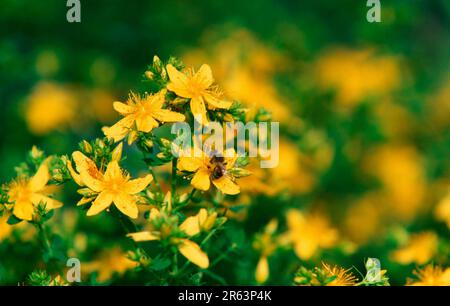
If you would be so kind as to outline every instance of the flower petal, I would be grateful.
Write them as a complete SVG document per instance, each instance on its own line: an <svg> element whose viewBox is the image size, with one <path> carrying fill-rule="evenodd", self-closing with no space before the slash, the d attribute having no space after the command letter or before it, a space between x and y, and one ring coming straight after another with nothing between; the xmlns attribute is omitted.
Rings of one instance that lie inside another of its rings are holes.
<svg viewBox="0 0 450 306"><path fill-rule="evenodd" d="M214 80L210 66L206 64L203 64L193 77L193 81L200 87L206 89L210 86L211 86L214 81Z"/></svg>
<svg viewBox="0 0 450 306"><path fill-rule="evenodd" d="M126 137L126 135L130 132L131 128L132 127L135 120L135 116L129 115L118 121L117 123L110 127L103 127L102 130L106 137L110 138L117 142L121 140Z"/></svg>
<svg viewBox="0 0 450 306"><path fill-rule="evenodd" d="M173 66L169 63L166 67L167 72L171 82L167 85L167 89L174 92L179 96L187 98L191 98L191 94L188 89L189 78L184 74L179 71Z"/></svg>
<svg viewBox="0 0 450 306"><path fill-rule="evenodd" d="M204 99L208 104L210 106L214 108L224 109L228 109L232 106L233 102L229 101L225 101L220 99L214 95L210 93L203 93L203 97Z"/></svg>
<svg viewBox="0 0 450 306"><path fill-rule="evenodd" d="M138 216L138 208L135 201L134 197L125 193L120 193L116 195L115 195L113 199L113 201L116 207L124 214L130 217L131 218L136 219Z"/></svg>
<svg viewBox="0 0 450 306"><path fill-rule="evenodd" d="M31 201L19 201L14 204L13 213L17 218L28 221L31 221L33 216L34 211L34 207Z"/></svg>
<svg viewBox="0 0 450 306"><path fill-rule="evenodd" d="M71 161L68 161L66 165L68 169L70 174L77 185L82 186L82 187L85 186L81 178L80 174L75 171L74 169Z"/></svg>
<svg viewBox="0 0 450 306"><path fill-rule="evenodd" d="M143 132L147 133L151 131L154 127L155 128L159 126L159 124L152 116L148 115L143 115L136 118L136 124L137 130Z"/></svg>
<svg viewBox="0 0 450 306"><path fill-rule="evenodd" d="M140 192L146 188L152 181L154 176L150 175L145 176L145 177L132 180L128 181L125 185L124 192L128 193L129 194L135 194Z"/></svg>
<svg viewBox="0 0 450 306"><path fill-rule="evenodd" d="M209 260L207 254L203 252L199 246L195 243L187 239L182 239L180 244L178 247L180 253L190 261L195 264L201 268L205 269L208 268L209 264Z"/></svg>
<svg viewBox="0 0 450 306"><path fill-rule="evenodd" d="M180 171L186 171L193 172L197 171L202 164L202 160L201 158L191 157L180 157L178 161L178 162L177 166Z"/></svg>
<svg viewBox="0 0 450 306"><path fill-rule="evenodd" d="M153 111L161 109L163 107L165 100L165 96L167 91L164 89L153 95L147 95L146 98L145 103L147 103L150 105L150 109Z"/></svg>
<svg viewBox="0 0 450 306"><path fill-rule="evenodd" d="M209 174L207 170L203 168L200 168L195 174L191 181L191 185L195 187L197 189L205 191L209 190L210 186L210 179Z"/></svg>
<svg viewBox="0 0 450 306"><path fill-rule="evenodd" d="M225 194L234 195L239 193L240 189L238 185L232 181L229 177L225 175L218 179L214 180L213 179L213 184L222 192Z"/></svg>
<svg viewBox="0 0 450 306"><path fill-rule="evenodd" d="M106 170L106 171L104 175L104 179L107 181L123 178L123 174L121 169L117 161L115 160L114 160L110 162L109 163Z"/></svg>
<svg viewBox="0 0 450 306"><path fill-rule="evenodd" d="M99 194L94 202L87 212L87 216L92 216L97 214L109 207L111 205L113 198L111 193L107 192L103 192Z"/></svg>
<svg viewBox="0 0 450 306"><path fill-rule="evenodd" d="M269 267L267 257L264 256L259 259L256 269L255 276L255 277L258 283L260 284L265 283L269 275Z"/></svg>
<svg viewBox="0 0 450 306"><path fill-rule="evenodd" d="M179 227L179 229L183 231L189 236L193 236L201 232L200 231L199 219L197 215L195 216L191 216L187 218L186 219Z"/></svg>
<svg viewBox="0 0 450 306"><path fill-rule="evenodd" d="M103 176L97 168L96 164L90 159L80 152L76 150L72 155L76 165L77 170L80 174L80 178L84 185L85 185L92 190L96 192L100 192L103 188L102 179L103 181Z"/></svg>
<svg viewBox="0 0 450 306"><path fill-rule="evenodd" d="M31 201L34 205L38 205L39 203L43 203L46 205L46 209L50 210L51 209L59 208L59 207L63 206L63 203L61 202L46 196L36 193L35 193L31 195Z"/></svg>
<svg viewBox="0 0 450 306"><path fill-rule="evenodd" d="M161 214L159 210L155 208L151 208L150 213L149 221L153 221L159 218Z"/></svg>
<svg viewBox="0 0 450 306"><path fill-rule="evenodd" d="M230 148L225 150L224 155L225 159L226 167L227 170L233 168L238 157L234 149L232 148Z"/></svg>
<svg viewBox="0 0 450 306"><path fill-rule="evenodd" d="M143 232L139 232L127 234L127 237L129 237L133 239L133 240L137 242L146 241L159 240L160 238L157 232L141 231Z"/></svg>
<svg viewBox="0 0 450 306"><path fill-rule="evenodd" d="M77 203L76 205L79 206L84 205L91 202L96 198L94 197L82 197Z"/></svg>
<svg viewBox="0 0 450 306"><path fill-rule="evenodd" d="M208 123L207 113L205 104L202 97L196 97L196 98L192 98L190 102L190 107L193 114L196 120L201 120L201 124L204 125ZM197 117L200 116L200 118Z"/></svg>
<svg viewBox="0 0 450 306"><path fill-rule="evenodd" d="M40 166L36 173L31 179L29 182L29 187L31 191L39 191L43 189L49 180L50 178L49 170L47 164L48 163L44 161Z"/></svg>
<svg viewBox="0 0 450 306"><path fill-rule="evenodd" d="M198 223L201 225L203 225L206 221L208 217L208 213L206 209L205 208L201 208L197 216L198 216Z"/></svg>
<svg viewBox="0 0 450 306"><path fill-rule="evenodd" d="M317 251L318 247L317 243L311 239L302 239L301 241L297 241L294 246L294 250L296 254L300 259L305 260L309 260L315 253Z"/></svg>
<svg viewBox="0 0 450 306"><path fill-rule="evenodd" d="M153 117L156 119L161 122L178 122L185 121L185 117L183 114L165 109L160 109L153 112Z"/></svg>
<svg viewBox="0 0 450 306"><path fill-rule="evenodd" d="M124 116L126 116L130 114L135 112L135 108L133 106L117 101L113 103L113 108L119 113Z"/></svg>
<svg viewBox="0 0 450 306"><path fill-rule="evenodd" d="M120 161L122 157L123 147L123 142L122 142L118 144L111 153L111 159L119 162Z"/></svg>

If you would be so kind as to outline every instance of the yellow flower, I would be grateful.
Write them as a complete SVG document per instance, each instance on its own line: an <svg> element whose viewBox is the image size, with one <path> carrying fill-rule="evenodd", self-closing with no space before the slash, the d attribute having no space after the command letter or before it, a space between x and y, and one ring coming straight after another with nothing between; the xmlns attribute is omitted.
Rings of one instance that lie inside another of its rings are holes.
<svg viewBox="0 0 450 306"><path fill-rule="evenodd" d="M10 184L10 188L8 194L11 201L14 202L13 213L16 217L23 220L32 221L35 207L40 203L45 204L47 210L59 208L64 204L48 196L51 194L49 186L47 184L51 177L47 166L48 160L45 160L41 165L35 175L30 179L19 178L17 181L14 181Z"/></svg>
<svg viewBox="0 0 450 306"><path fill-rule="evenodd" d="M12 226L7 223L7 221L9 217L8 213L4 213L3 216L0 217L0 242L9 237L12 232L13 228Z"/></svg>
<svg viewBox="0 0 450 306"><path fill-rule="evenodd" d="M331 266L325 263L322 263L324 269L328 277L335 277L331 282L327 283L326 287L327 286L353 286L357 283L357 279L350 271L349 273L350 269L346 269L336 266Z"/></svg>
<svg viewBox="0 0 450 306"><path fill-rule="evenodd" d="M375 193L367 193L360 198L352 202L345 214L343 225L346 236L353 242L360 244L368 242L371 239L384 232L382 225L383 217L382 219L383 208L379 204L379 196Z"/></svg>
<svg viewBox="0 0 450 306"><path fill-rule="evenodd" d="M365 162L368 172L380 180L383 185L382 193L387 197L382 203L386 205L393 216L405 221L413 219L422 208L423 200L425 195L426 181L423 162L421 157L416 148L409 146L392 144L394 145L384 145L370 152L370 155Z"/></svg>
<svg viewBox="0 0 450 306"><path fill-rule="evenodd" d="M266 282L269 276L269 269L268 258L265 256L261 256L259 260L256 268L255 275L256 281L260 284Z"/></svg>
<svg viewBox="0 0 450 306"><path fill-rule="evenodd" d="M285 72L289 65L289 59L285 56L257 39L250 31L239 29L224 36L222 32L209 33L204 39L205 45L197 49L190 50L182 56L185 62L193 66L200 65L204 62L208 62L214 71L215 78L221 85L230 97L245 104L248 108L247 118L253 118L258 108L262 107L270 112L274 120L281 123L288 122L291 127L300 125L300 121L291 110L288 98L282 95L273 81L277 74Z"/></svg>
<svg viewBox="0 0 450 306"><path fill-rule="evenodd" d="M450 268L446 268L436 267L432 265L428 265L421 270L413 272L418 278L416 281L412 280L408 280L407 285L412 286L450 286Z"/></svg>
<svg viewBox="0 0 450 306"><path fill-rule="evenodd" d="M261 284L267 281L270 272L269 269L268 257L275 251L278 245L276 238L274 234L277 229L278 225L278 221L276 219L272 219L265 227L263 232L257 235L253 245L254 248L259 251L261 255L255 270L255 278L258 283Z"/></svg>
<svg viewBox="0 0 450 306"><path fill-rule="evenodd" d="M170 241L177 246L178 250L183 256L196 265L203 269L209 268L209 259L206 253L203 252L198 244L186 238L175 238ZM163 225L160 230L150 231L145 231L128 234L127 236L132 238L136 242L160 240L166 238L172 230ZM196 216L193 220L188 218L179 226L180 230L184 231L186 235L191 236L198 234L200 231L200 223L198 228L194 220L200 220L199 216L202 215L201 219L207 222L208 218L205 214L205 211ZM150 214L150 220L152 222L161 218L161 212L155 208L152 208ZM207 219L204 219L205 215ZM208 217L214 216L212 215Z"/></svg>
<svg viewBox="0 0 450 306"><path fill-rule="evenodd" d="M204 191L210 190L211 181L222 193L233 195L240 193L240 187L234 182L234 178L228 170L233 169L237 156L232 148L229 150L225 151L224 157L217 156L218 154L214 152L210 154L202 151L200 157L193 157L181 156L178 162L178 169L182 171L195 172L190 184L197 189Z"/></svg>
<svg viewBox="0 0 450 306"><path fill-rule="evenodd" d="M434 232L425 232L413 235L409 240L406 245L391 253L392 259L397 262L401 264L405 264L416 263L420 265L426 263L433 258L437 251L438 237Z"/></svg>
<svg viewBox="0 0 450 306"><path fill-rule="evenodd" d="M118 247L114 247L114 248L107 250L102 251L99 255L98 258L91 262L83 263L81 266L83 274L88 274L93 272L97 272L97 282L104 282L110 279L116 273L119 275L123 275L126 271L135 268L138 264L127 258L125 253Z"/></svg>
<svg viewBox="0 0 450 306"><path fill-rule="evenodd" d="M435 215L437 219L446 222L447 225L450 230L450 193L449 193L440 201L435 209Z"/></svg>
<svg viewBox="0 0 450 306"><path fill-rule="evenodd" d="M38 84L28 98L26 106L25 117L27 124L32 133L39 135L43 135L55 130L66 127L72 123L76 116L77 110L77 99L73 92L65 87L52 83L43 82Z"/></svg>
<svg viewBox="0 0 450 306"><path fill-rule="evenodd" d="M343 49L339 48L327 52L319 58L316 64L315 71L318 80L318 84L323 88L336 90L337 102L342 106L351 108L363 101L364 98L374 95L378 97L384 97L393 91L400 83L401 75L401 71L398 59L392 56L377 56L374 51L369 49L355 50Z"/></svg>
<svg viewBox="0 0 450 306"><path fill-rule="evenodd" d="M118 102L114 102L113 106L115 110L125 117L120 120L114 125L110 127L104 127L103 131L106 136L113 139L117 142L124 138L133 130L134 126L137 131L148 133L154 128L158 127L160 123L169 122L175 122L184 121L185 119L184 115L164 108L166 90L163 90L153 95L145 95L143 98L136 94L132 93L126 103ZM133 138L129 138L129 143L133 142Z"/></svg>
<svg viewBox="0 0 450 306"><path fill-rule="evenodd" d="M202 124L208 123L207 112L205 102L210 109L228 109L232 104L232 102L220 100L220 94L211 86L214 82L210 66L203 64L195 74L191 69L186 75L180 72L174 67L169 64L166 67L171 82L167 85L167 89L175 93L181 97L190 99L190 106L191 110L194 115L200 115L202 119Z"/></svg>
<svg viewBox="0 0 450 306"><path fill-rule="evenodd" d="M82 186L87 186L93 196L84 199L77 205L85 204L93 200L94 201L87 213L88 216L93 216L108 208L112 203L124 214L132 218L138 218L137 194L142 191L149 185L153 178L150 174L142 178L131 180L129 174L124 173L120 167L117 160L112 160L108 165L104 174L100 172L94 162L79 151L75 151L72 156L75 162L78 173L69 167L71 173L77 183Z"/></svg>
<svg viewBox="0 0 450 306"><path fill-rule="evenodd" d="M212 212L214 213L209 214L205 208L201 208L197 215L188 217L180 226L180 230L184 231L187 235L192 236L196 235L202 231L209 231L213 227L215 222L217 218L217 212Z"/></svg>
<svg viewBox="0 0 450 306"><path fill-rule="evenodd" d="M336 244L338 236L337 230L331 227L328 220L323 215L316 213L305 215L301 212L297 210L290 210L287 214L287 224L289 229L286 236L287 240L293 243L295 252L298 257L303 260L308 260L320 249L333 247Z"/></svg>

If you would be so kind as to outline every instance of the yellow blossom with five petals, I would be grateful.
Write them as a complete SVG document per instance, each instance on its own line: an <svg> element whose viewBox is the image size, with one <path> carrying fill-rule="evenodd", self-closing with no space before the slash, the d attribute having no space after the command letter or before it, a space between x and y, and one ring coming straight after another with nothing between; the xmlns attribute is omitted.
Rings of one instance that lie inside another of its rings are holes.
<svg viewBox="0 0 450 306"><path fill-rule="evenodd" d="M143 97L132 92L126 103L118 102L119 101L113 103L113 108L124 117L111 127L105 127L102 129L105 135L117 142L123 139L135 129L137 131L148 133L161 124L159 123L170 122L179 122L185 120L185 115L164 108L166 90L163 90L153 95L147 94ZM129 137L129 143L133 143L134 137Z"/></svg>
<svg viewBox="0 0 450 306"><path fill-rule="evenodd" d="M170 82L166 88L181 97L190 99L190 107L194 116L201 116L202 124L207 124L208 122L206 105L211 109L229 109L233 103L228 101L223 101L220 97L221 94L213 87L214 80L210 66L204 63L195 74L193 70L189 70L187 74L182 73L169 63L166 67Z"/></svg>
<svg viewBox="0 0 450 306"><path fill-rule="evenodd" d="M40 203L46 204L46 209L53 209L61 207L64 204L50 197L51 191L47 183L51 178L47 164L48 164L49 159L48 159L42 163L34 176L29 179L20 178L17 180L12 182L9 187L8 195L10 199L14 204L12 213L18 218L23 220L32 221L35 207Z"/></svg>
<svg viewBox="0 0 450 306"><path fill-rule="evenodd" d="M78 173L69 167L71 173L77 183L82 186L85 186L95 195L91 197L81 201L79 205L94 201L87 213L88 216L93 216L108 208L113 204L124 214L132 218L138 218L137 194L145 189L151 182L154 178L149 174L142 178L130 180L130 175L124 172L120 167L117 160L112 160L107 166L105 173L100 172L94 162L79 151L75 151L72 156L75 162Z"/></svg>
<svg viewBox="0 0 450 306"><path fill-rule="evenodd" d="M328 219L324 216L316 212L311 214L306 215L299 211L293 209L288 211L287 216L287 224L289 229L284 238L293 244L296 255L303 260L307 260L314 256L318 250L332 247L337 243L338 233L336 229L330 226Z"/></svg>
<svg viewBox="0 0 450 306"><path fill-rule="evenodd" d="M189 156L180 156L178 163L178 169L181 171L193 172L195 173L191 181L191 185L197 189L204 191L210 190L211 183L215 186L222 192L225 194L234 195L240 192L239 186L234 182L234 178L229 171L234 167L237 157L234 149L227 149L221 158L216 152L209 154L203 151L196 157L194 153Z"/></svg>

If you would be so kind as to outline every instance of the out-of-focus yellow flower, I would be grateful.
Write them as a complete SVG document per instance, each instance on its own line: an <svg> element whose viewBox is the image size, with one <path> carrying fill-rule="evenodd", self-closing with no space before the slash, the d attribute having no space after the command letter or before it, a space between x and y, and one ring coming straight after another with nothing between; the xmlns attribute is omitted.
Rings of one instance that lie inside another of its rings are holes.
<svg viewBox="0 0 450 306"><path fill-rule="evenodd" d="M175 122L184 121L185 119L184 115L164 108L166 90L163 90L153 95L145 95L142 99L139 95L132 93L126 103L118 102L113 102L114 109L125 117L119 121L114 125L110 127L104 127L103 131L106 136L113 139L117 142L123 139L131 132L135 123L136 126L136 130L147 133L159 126L160 122Z"/></svg>
<svg viewBox="0 0 450 306"><path fill-rule="evenodd" d="M109 92L105 90L99 89L95 89L94 90L90 90L87 94L90 101L91 110L93 117L103 123L110 122L116 118L117 114L111 106L111 101L115 101L113 95Z"/></svg>
<svg viewBox="0 0 450 306"><path fill-rule="evenodd" d="M27 101L25 113L25 118L28 126L32 133L39 135L43 135L55 130L61 129L71 124L76 116L77 101L74 93L67 88L53 83L42 82L36 85Z"/></svg>
<svg viewBox="0 0 450 306"><path fill-rule="evenodd" d="M261 256L257 264L255 275L256 281L260 284L266 282L269 276L269 267L268 258L265 256Z"/></svg>
<svg viewBox="0 0 450 306"><path fill-rule="evenodd" d="M253 244L253 246L260 254L260 258L257 264L255 272L255 278L257 282L261 284L267 281L269 274L269 268L268 257L275 251L278 246L278 242L274 234L277 229L278 225L278 221L276 219L272 219L266 226L261 234L257 235Z"/></svg>
<svg viewBox="0 0 450 306"><path fill-rule="evenodd" d="M325 263L322 263L324 271L325 271L328 277L334 277L334 279L325 286L353 286L357 283L357 279L350 271L350 269L345 269L338 266L332 266Z"/></svg>
<svg viewBox="0 0 450 306"><path fill-rule="evenodd" d="M420 265L424 264L431 260L437 251L438 237L434 232L423 232L423 233L412 235L407 244L406 245L391 253L391 256L393 260L401 264L405 264L416 263Z"/></svg>
<svg viewBox="0 0 450 306"><path fill-rule="evenodd" d="M407 285L414 286L450 286L450 268L444 268L431 265L427 265L427 266L420 270L414 272L418 280L408 280Z"/></svg>
<svg viewBox="0 0 450 306"><path fill-rule="evenodd" d="M313 171L308 165L311 160L306 156L301 154L296 146L292 143L285 139L280 139L279 147L280 163L276 168L264 169L260 168L257 160L250 160L249 170L253 175L241 178L242 185L242 189L247 192L254 193L260 193L269 195L273 195L281 191L286 190L295 194L304 193L310 191L315 183Z"/></svg>
<svg viewBox="0 0 450 306"><path fill-rule="evenodd" d="M13 227L7 223L9 216L7 213L4 213L4 215L0 217L0 242L9 237L10 234L12 233Z"/></svg>
<svg viewBox="0 0 450 306"><path fill-rule="evenodd" d="M384 99L376 104L374 109L377 120L380 123L383 133L393 140L400 140L407 139L407 137L414 135L421 126L414 120L414 117L408 108L403 105L395 103L389 99Z"/></svg>
<svg viewBox="0 0 450 306"><path fill-rule="evenodd" d="M429 102L425 104L428 108L428 113L430 114L430 118L428 121L431 129L435 130L437 132L450 126L450 120L448 115L450 112L450 99L448 98L450 95L450 74L440 87L435 94L428 98Z"/></svg>
<svg viewBox="0 0 450 306"><path fill-rule="evenodd" d="M289 122L291 126L299 124L300 120L294 116L290 108L287 100L281 96L274 85L273 80L277 73L282 71L288 66L286 57L274 50L267 47L267 45L257 40L250 32L241 29L231 33L228 37L217 40L215 37L208 36L204 37L205 44L206 48L191 50L182 56L186 62L192 65L199 65L203 62L207 62L211 64L215 72L217 79L223 87L228 96L243 103L249 107L248 117L252 117L257 109L262 107L271 112L273 119L282 123Z"/></svg>
<svg viewBox="0 0 450 306"><path fill-rule="evenodd" d="M365 98L371 96L383 96L388 94L398 86L400 82L401 76L398 60L392 56L377 56L374 51L369 49L359 50L353 50L339 48L330 50L325 53L317 60L315 69L319 85L323 88L336 90L337 100L340 105L347 107L352 107L361 102Z"/></svg>
<svg viewBox="0 0 450 306"><path fill-rule="evenodd" d="M69 169L76 182L83 186L87 186L94 194L78 205L94 201L87 213L88 216L93 216L108 208L112 203L124 214L132 218L138 218L137 197L135 195L144 190L154 178L149 174L142 178L130 180L130 175L123 172L119 165L117 160L112 160L108 165L104 174L100 172L94 162L79 151L75 151L72 155L76 165L77 173L70 166Z"/></svg>
<svg viewBox="0 0 450 306"><path fill-rule="evenodd" d="M370 173L377 177L382 182L384 187L383 192L387 198L384 201L391 211L392 215L406 221L412 219L420 211L425 192L425 176L420 155L414 147L402 145L386 145L376 149L372 152L370 152L370 156L367 160L366 167Z"/></svg>
<svg viewBox="0 0 450 306"><path fill-rule="evenodd" d="M307 260L314 256L320 249L324 249L332 247L337 243L338 238L338 234L337 230L331 227L327 218L321 214L316 212L305 215L305 214L297 210L288 210L287 217L288 232L286 234L285 239L294 245L294 251L299 258L303 260Z"/></svg>
<svg viewBox="0 0 450 306"><path fill-rule="evenodd" d="M306 159L309 159L304 155L300 154L299 149L292 143L286 140L280 140L279 148L280 162L276 168L271 169L271 175L273 175L272 181L281 189L285 188L291 192L296 193L304 193L310 191L315 184L315 180L312 169L307 167Z"/></svg>
<svg viewBox="0 0 450 306"><path fill-rule="evenodd" d="M123 275L127 271L132 269L136 267L137 263L131 260L126 257L126 253L122 251L122 249L118 247L114 247L114 248L107 250L102 251L96 260L89 262L81 264L82 273L86 274L94 272L97 272L97 282L104 282L110 280L114 274Z"/></svg>
<svg viewBox="0 0 450 306"><path fill-rule="evenodd" d="M206 253L203 252L198 244L186 238L175 238L170 241L177 246L179 252L191 262L203 269L209 268L209 259ZM137 242L160 240L165 238L171 233L171 229L163 226L160 231L144 231L126 235ZM180 231L185 231L186 235L191 236L198 234L201 228L199 225L198 229L193 223L193 219L187 218L179 227ZM155 208L152 208L150 214L150 221L152 222L159 219L161 216L161 212ZM206 216L206 221L209 219ZM204 213L201 214L205 217Z"/></svg>
<svg viewBox="0 0 450 306"><path fill-rule="evenodd" d="M214 80L211 69L209 65L203 64L195 74L193 70L189 70L186 75L178 71L176 68L169 64L166 68L170 81L166 88L181 97L190 99L190 106L193 116L200 115L202 120L202 124L208 123L206 103L210 109L228 109L232 104L233 102L225 101L221 98L221 94L217 89L212 87Z"/></svg>
<svg viewBox="0 0 450 306"><path fill-rule="evenodd" d="M32 221L35 207L40 203L45 204L47 210L55 209L61 207L63 203L49 197L51 191L47 184L51 177L49 171L47 164L48 163L48 159L42 163L34 176L30 179L20 178L10 184L10 188L8 194L10 199L13 203L13 214L18 218L23 220Z"/></svg>
<svg viewBox="0 0 450 306"><path fill-rule="evenodd" d="M435 215L437 219L446 223L449 229L450 229L450 193L448 193L438 204L435 209Z"/></svg>
<svg viewBox="0 0 450 306"><path fill-rule="evenodd" d="M380 234L380 231L383 231L383 227L381 223L382 219L383 208L380 206L377 194L367 194L352 204L346 212L344 220L344 226L346 235L353 241L357 243L364 243L375 236Z"/></svg>
<svg viewBox="0 0 450 306"><path fill-rule="evenodd" d="M195 172L190 184L197 189L204 191L209 190L211 183L222 192L226 194L234 195L240 192L239 186L234 182L234 178L228 170L232 169L234 167L237 156L234 149L224 151L224 156L216 156L215 153L209 154L202 151L201 156L197 157L183 156L179 158L178 165L178 169L181 171Z"/></svg>

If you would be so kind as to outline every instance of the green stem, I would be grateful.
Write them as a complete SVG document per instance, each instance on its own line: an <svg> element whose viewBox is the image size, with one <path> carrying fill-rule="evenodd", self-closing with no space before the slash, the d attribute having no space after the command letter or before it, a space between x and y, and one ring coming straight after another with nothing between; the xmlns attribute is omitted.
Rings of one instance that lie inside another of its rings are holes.
<svg viewBox="0 0 450 306"><path fill-rule="evenodd" d="M48 237L47 233L43 224L39 222L35 224L38 230L41 242L44 248L44 251L48 253L50 259L51 258L53 257L53 252L50 241Z"/></svg>
<svg viewBox="0 0 450 306"><path fill-rule="evenodd" d="M149 166L149 171L153 178L153 180L159 191L161 191L162 190L160 185L155 174L153 170L153 167Z"/></svg>
<svg viewBox="0 0 450 306"><path fill-rule="evenodd" d="M171 187L172 205L173 205L175 197L176 192L177 174L177 160L178 159L174 158L172 160L172 168L171 183Z"/></svg>
<svg viewBox="0 0 450 306"><path fill-rule="evenodd" d="M176 276L177 276L179 272L178 269L178 259L177 252L174 252L173 263L173 275Z"/></svg>
<svg viewBox="0 0 450 306"><path fill-rule="evenodd" d="M193 198L197 190L198 189L193 188L189 194L187 200L186 198L186 203L189 203Z"/></svg>

